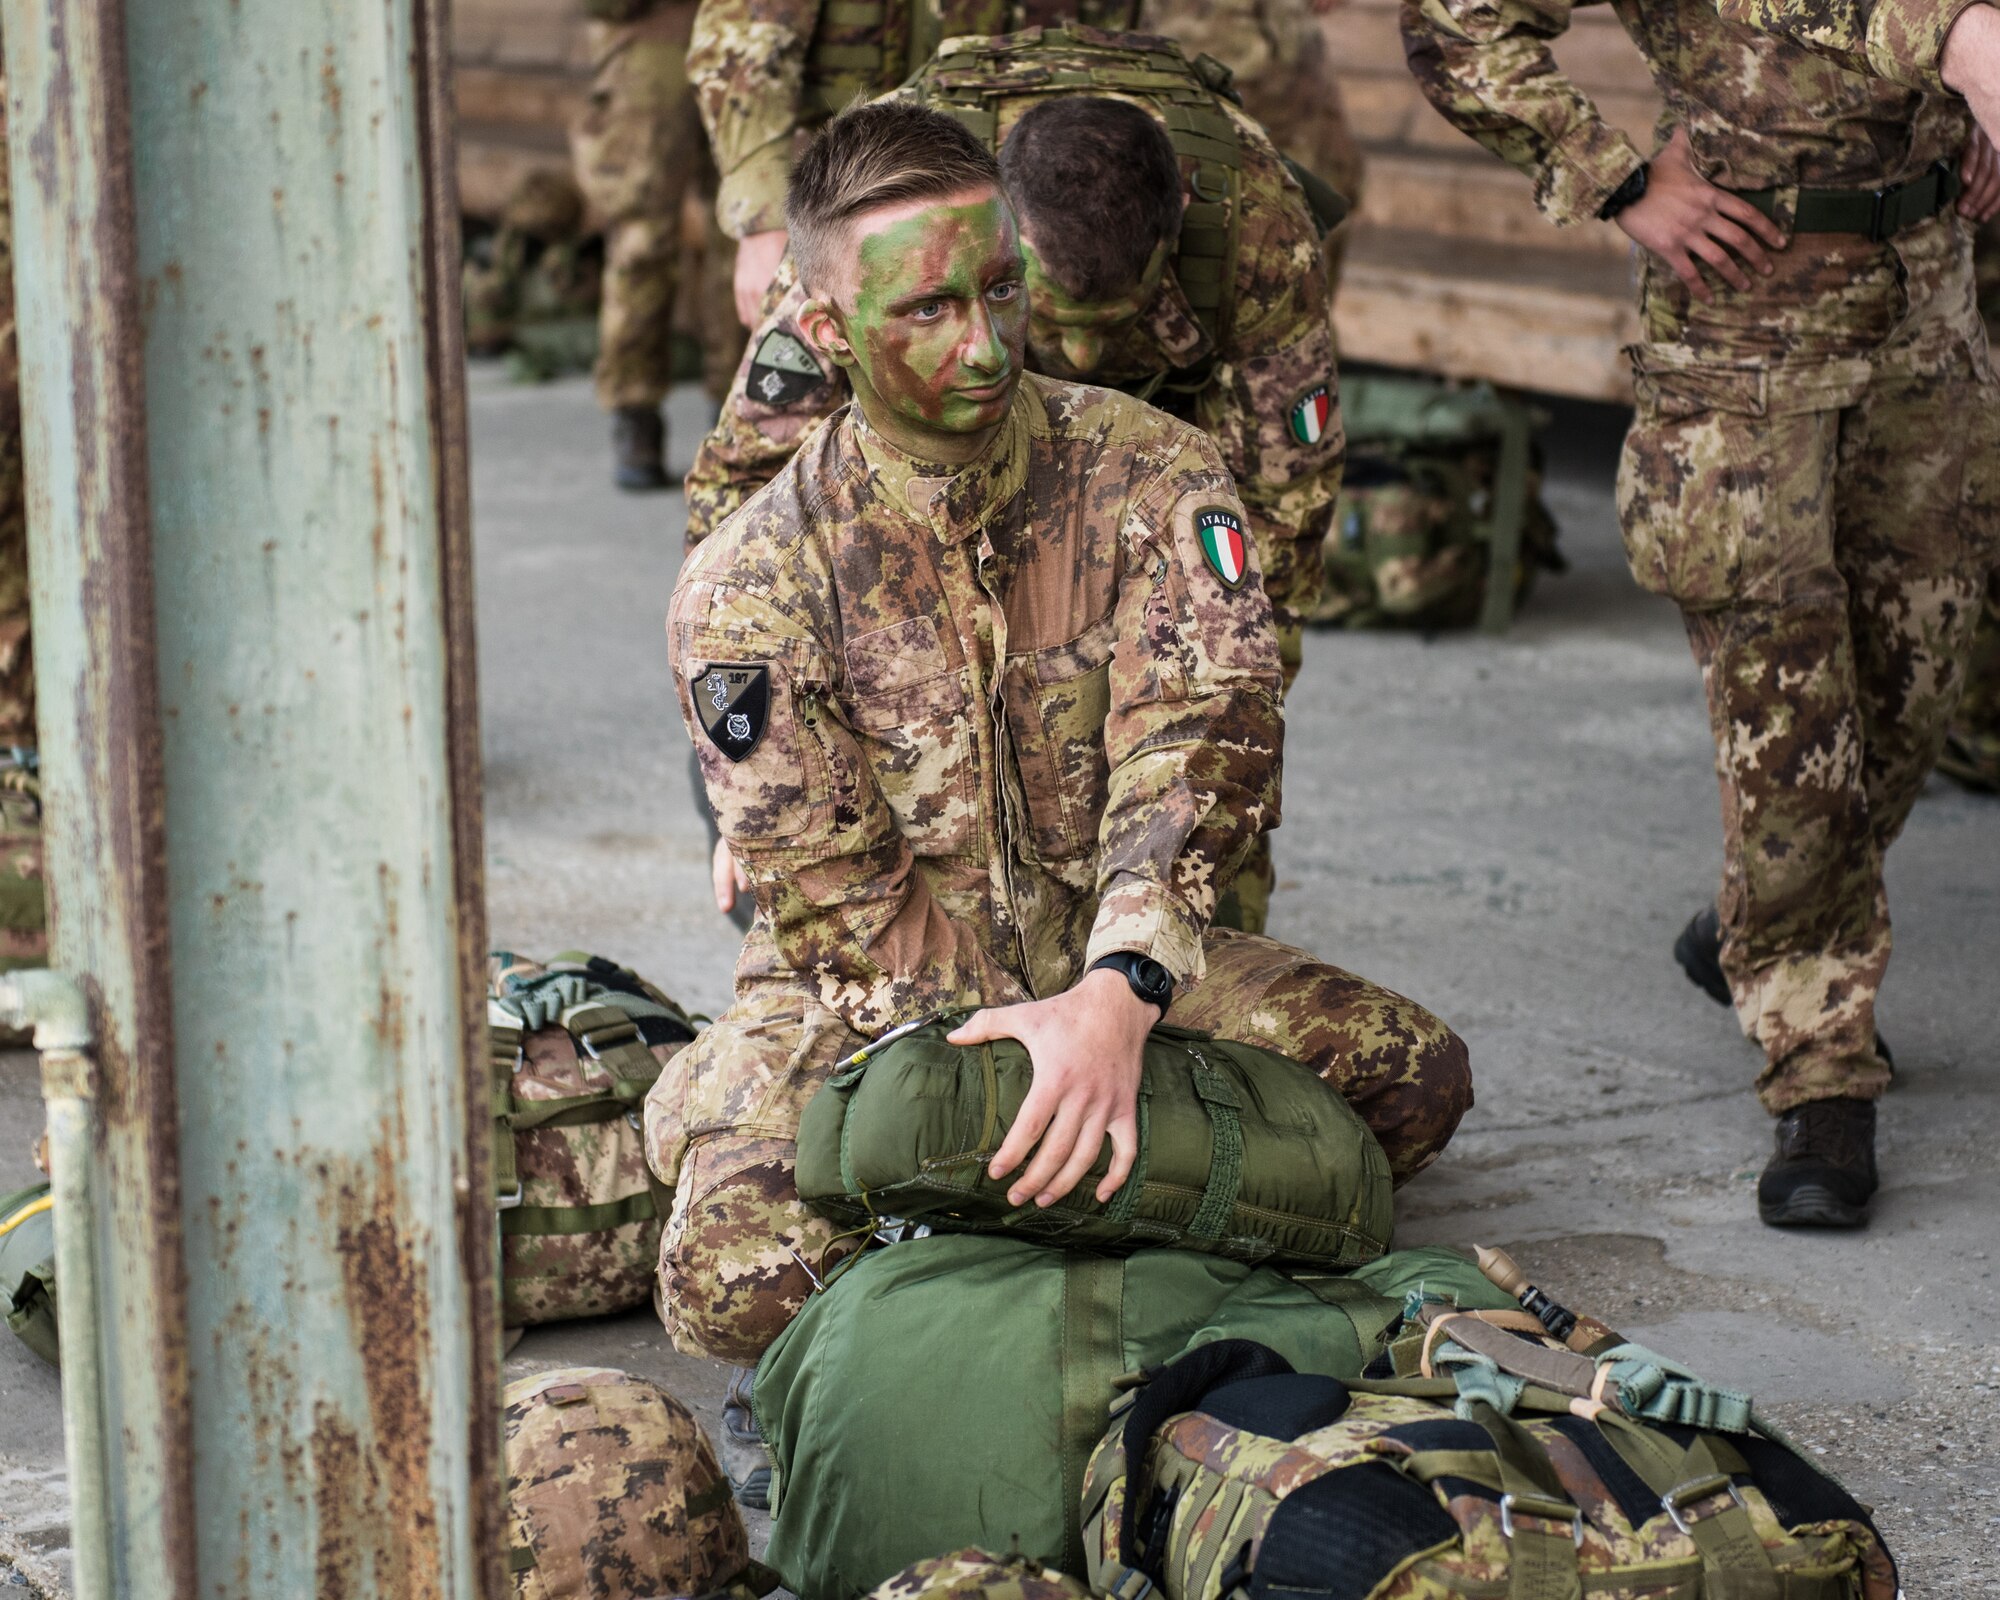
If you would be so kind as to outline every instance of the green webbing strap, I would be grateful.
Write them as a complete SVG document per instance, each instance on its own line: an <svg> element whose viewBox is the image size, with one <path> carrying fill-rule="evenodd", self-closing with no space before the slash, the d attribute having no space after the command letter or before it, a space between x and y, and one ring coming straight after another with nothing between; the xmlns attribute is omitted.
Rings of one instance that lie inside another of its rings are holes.
<svg viewBox="0 0 2000 1600"><path fill-rule="evenodd" d="M1086 1572L1081 1510L1088 1460L1107 1430L1114 1385L1124 1370L1122 1310L1124 1271L1120 1259L1072 1251L1065 1256L1062 1322L1061 1381L1061 1462L1064 1517L1064 1572Z"/></svg>
<svg viewBox="0 0 2000 1600"><path fill-rule="evenodd" d="M1500 439L1486 540L1488 546L1486 586L1480 626L1486 634L1505 633L1514 611L1522 538L1527 519L1528 480L1530 475L1532 418L1525 406L1500 396L1497 419Z"/></svg>
<svg viewBox="0 0 2000 1600"><path fill-rule="evenodd" d="M604 1232L632 1223L651 1221L660 1215L651 1186L646 1190L615 1201L580 1207L518 1206L500 1213L501 1231L505 1236L555 1236Z"/></svg>
<svg viewBox="0 0 2000 1600"><path fill-rule="evenodd" d="M649 1087L648 1083L630 1080L616 1080L611 1090L553 1099L517 1101L513 1110L505 1115L505 1124L516 1134L538 1128L581 1126L610 1121L631 1111L642 1102Z"/></svg>
<svg viewBox="0 0 2000 1600"><path fill-rule="evenodd" d="M1707 1432L1749 1433L1754 1424L1753 1406L1749 1395L1708 1383L1687 1369L1640 1345L1624 1342L1598 1354L1599 1366L1608 1366L1623 1411L1631 1417L1692 1427Z"/></svg>
<svg viewBox="0 0 2000 1600"><path fill-rule="evenodd" d="M522 1035L520 1028L496 1019L493 1006L489 1005L489 1060L493 1098L494 1138L494 1174L496 1198L503 1204L519 1201L520 1189L515 1147L509 1118L512 1108L512 1076L520 1055Z"/></svg>
<svg viewBox="0 0 2000 1600"><path fill-rule="evenodd" d="M1599 1414L1598 1425L1610 1444L1652 1491L1660 1495L1663 1509L1696 1546L1704 1565L1704 1595L1715 1600L1781 1600L1786 1590L1733 1482L1733 1474L1748 1469L1741 1455L1724 1440L1709 1434L1698 1435L1685 1451L1668 1438L1607 1410Z"/></svg>
<svg viewBox="0 0 2000 1600"><path fill-rule="evenodd" d="M1210 1240L1220 1238L1229 1222L1241 1184L1243 1152L1240 1112L1241 1101L1236 1089L1197 1052L1193 1054L1192 1082L1211 1120L1210 1170L1204 1192L1188 1229L1192 1238Z"/></svg>
<svg viewBox="0 0 2000 1600"><path fill-rule="evenodd" d="M1875 190L1797 189L1792 226L1793 233L1852 233L1881 243L1947 209L1963 190L1956 162L1942 159L1917 178ZM1736 191L1738 196L1775 221L1784 189L1769 188L1752 191Z"/></svg>
<svg viewBox="0 0 2000 1600"><path fill-rule="evenodd" d="M537 1558L532 1548L516 1547L508 1551L508 1570L510 1574L517 1574L536 1568L538 1564Z"/></svg>
<svg viewBox="0 0 2000 1600"><path fill-rule="evenodd" d="M1541 1444L1518 1424L1484 1404L1474 1404L1470 1418L1493 1439L1501 1486L1502 1529L1510 1544L1509 1600L1581 1600L1582 1588L1578 1560L1582 1520Z"/></svg>
<svg viewBox="0 0 2000 1600"><path fill-rule="evenodd" d="M1354 1325L1362 1350L1378 1348L1387 1331L1401 1317L1400 1309L1394 1301L1351 1277L1291 1271L1286 1275L1324 1303L1341 1310Z"/></svg>

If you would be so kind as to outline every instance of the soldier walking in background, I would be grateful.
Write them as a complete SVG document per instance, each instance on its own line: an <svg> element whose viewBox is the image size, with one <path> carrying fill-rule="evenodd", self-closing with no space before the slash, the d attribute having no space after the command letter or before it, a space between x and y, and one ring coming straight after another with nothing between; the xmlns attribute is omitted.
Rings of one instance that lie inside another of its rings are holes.
<svg viewBox="0 0 2000 1600"><path fill-rule="evenodd" d="M2000 170L1959 100L1866 76L1795 43L1724 20L1711 0L1615 0L1666 98L1665 142L1649 162L1560 71L1548 47L1570 18L1567 0L1408 0L1402 15L1409 61L1428 98L1455 124L1532 177L1540 205L1558 223L1611 217L1641 245L1642 342L1631 349L1639 405L1620 466L1619 501L1627 554L1639 582L1680 604L1710 708L1725 822L1721 897L1690 924L1675 951L1692 978L1727 1001L1766 1057L1757 1089L1777 1123L1776 1149L1759 1182L1759 1214L1770 1225L1858 1226L1876 1187L1874 1106L1892 1071L1875 1029L1875 1002L1891 950L1882 861L1940 751L1989 572L2000 555L2000 392L1974 302L1970 222L2000 201Z"/></svg>
<svg viewBox="0 0 2000 1600"><path fill-rule="evenodd" d="M691 189L706 189L714 179L688 77L687 54L694 17L694 0L587 0L594 78L588 102L571 135L578 180L604 225L605 253L596 382L600 404L613 416L614 481L624 490L643 491L668 487L662 402L672 382L673 316L682 247L683 202ZM723 299L702 317L705 376L712 398L720 399L741 348ZM730 242L711 224L704 282L726 284Z"/></svg>
<svg viewBox="0 0 2000 1600"><path fill-rule="evenodd" d="M764 298L786 249L783 200L789 167L804 138L853 101L885 94L931 58L941 40L961 35L996 35L1069 19L1113 29L1133 27L1139 0L928 0L900 5L881 0L701 0L687 62L720 173L717 213L720 226L739 246L734 275L734 301L743 328L754 328L761 319Z"/></svg>

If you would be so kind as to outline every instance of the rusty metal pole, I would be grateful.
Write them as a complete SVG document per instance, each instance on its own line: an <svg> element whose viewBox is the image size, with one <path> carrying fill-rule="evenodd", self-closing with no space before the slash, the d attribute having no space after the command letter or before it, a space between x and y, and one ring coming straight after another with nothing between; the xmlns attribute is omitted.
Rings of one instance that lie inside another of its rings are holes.
<svg viewBox="0 0 2000 1600"><path fill-rule="evenodd" d="M89 1340L98 1381L67 1386L75 1504L79 1600L295 1595L489 1597L502 1592L493 1239L480 986L484 940L469 543L443 0L332 6L209 0L1 0L10 96L15 241L54 964L82 984L97 1044L76 1144L99 1317L63 1338Z"/></svg>

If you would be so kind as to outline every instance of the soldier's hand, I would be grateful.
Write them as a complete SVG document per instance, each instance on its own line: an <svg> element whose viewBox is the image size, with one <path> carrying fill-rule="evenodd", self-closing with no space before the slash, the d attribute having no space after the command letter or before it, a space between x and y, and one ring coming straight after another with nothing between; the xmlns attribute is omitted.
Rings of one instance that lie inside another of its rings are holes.
<svg viewBox="0 0 2000 1600"><path fill-rule="evenodd" d="M1946 36L1939 62L1940 76L1947 87L1964 96L1989 141L2000 141L2000 11L1989 5L1972 5L1965 8Z"/></svg>
<svg viewBox="0 0 2000 1600"><path fill-rule="evenodd" d="M1137 1098L1145 1039L1158 1018L1158 1008L1139 999L1121 973L1103 970L1088 973L1067 992L1047 999L978 1011L948 1037L961 1046L1014 1037L1028 1048L1033 1066L1032 1084L1019 1113L988 1169L993 1178L1004 1181L1034 1149L1034 1158L1008 1190L1009 1204L1049 1206L1070 1193L1095 1161L1108 1135L1112 1146L1111 1162L1095 1196L1107 1203L1129 1177L1137 1152Z"/></svg>
<svg viewBox="0 0 2000 1600"><path fill-rule="evenodd" d="M748 894L752 887L747 875L734 858L726 842L718 838L715 846L711 864L712 888L717 909L725 915L734 911L738 894Z"/></svg>
<svg viewBox="0 0 2000 1600"><path fill-rule="evenodd" d="M1982 224L2000 210L2000 156L1986 133L1975 128L1962 159L1961 172L1964 188L1956 207L1960 214Z"/></svg>
<svg viewBox="0 0 2000 1600"><path fill-rule="evenodd" d="M788 240L787 230L777 229L748 235L739 242L733 278L734 299L739 319L745 328L753 330L760 324L763 301L786 251Z"/></svg>
<svg viewBox="0 0 2000 1600"><path fill-rule="evenodd" d="M1748 291L1752 281L1744 266L1768 276L1774 269L1765 248L1782 249L1787 241L1781 229L1748 202L1706 181L1693 168L1685 129L1679 128L1652 162L1645 196L1618 213L1614 222L1634 240L1663 260L1702 302L1712 302L1713 294L1698 268L1704 261L1735 289Z"/></svg>

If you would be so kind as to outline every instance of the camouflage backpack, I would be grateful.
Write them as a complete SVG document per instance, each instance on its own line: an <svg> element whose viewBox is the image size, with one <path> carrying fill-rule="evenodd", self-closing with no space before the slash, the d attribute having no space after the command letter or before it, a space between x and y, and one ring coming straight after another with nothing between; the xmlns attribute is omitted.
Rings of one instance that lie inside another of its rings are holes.
<svg viewBox="0 0 2000 1600"><path fill-rule="evenodd" d="M1309 1593L1321 1600L1444 1600L1467 1596L1575 1600L1592 1593L1644 1600L1897 1600L1897 1571L1866 1510L1765 1426L1744 1396L1716 1388L1586 1318L1566 1344L1552 1340L1527 1312L1448 1309L1412 1299L1402 1333L1371 1369L1408 1375L1350 1380L1299 1372L1269 1347L1244 1339L1210 1343L1155 1374L1125 1398L1092 1462L1084 1499L1092 1583L1125 1600L1157 1587L1164 1600Z"/></svg>
<svg viewBox="0 0 2000 1600"><path fill-rule="evenodd" d="M44 1182L0 1198L0 1309L10 1329L39 1357L53 1365L59 1365L53 1226L49 1185Z"/></svg>
<svg viewBox="0 0 2000 1600"><path fill-rule="evenodd" d="M505 951L489 957L489 1033L495 1096L496 1174L502 1243L503 1320L509 1327L624 1310L647 1302L652 1292L663 1208L645 1157L640 1117L644 1098L666 1060L695 1035L695 1019L629 970L598 956L570 951L542 965Z"/></svg>
<svg viewBox="0 0 2000 1600"><path fill-rule="evenodd" d="M1001 1559L973 1547L948 1555L916 1563L870 1590L867 1600L1091 1600L1092 1592L1083 1582L1015 1553Z"/></svg>
<svg viewBox="0 0 2000 1600"><path fill-rule="evenodd" d="M510 194L495 230L472 233L467 239L462 279L468 351L474 355L506 355L514 381L538 381L589 368L597 353L597 321L603 269L603 238L587 228L586 201L574 177L568 172L539 167L526 173Z"/></svg>
<svg viewBox="0 0 2000 1600"><path fill-rule="evenodd" d="M574 1366L546 1371L508 1384L503 1397L509 1536L508 1564L516 1600L640 1600L725 1593L747 1600L775 1586L767 1573L749 1559L747 1533L711 1444L688 1409L655 1384L617 1370Z"/></svg>
<svg viewBox="0 0 2000 1600"><path fill-rule="evenodd" d="M16 748L0 752L0 971L42 966L47 960L46 912L38 766L35 751Z"/></svg>
<svg viewBox="0 0 2000 1600"><path fill-rule="evenodd" d="M1435 629L1480 626L1488 632L1503 632L1539 570L1564 571L1553 520L1541 500L1541 470L1532 435L1547 420L1527 405L1484 384L1456 387L1425 378L1371 374L1344 378L1341 399L1349 450L1340 497L1323 549L1325 581L1312 621L1351 628L1401 626Z"/></svg>

